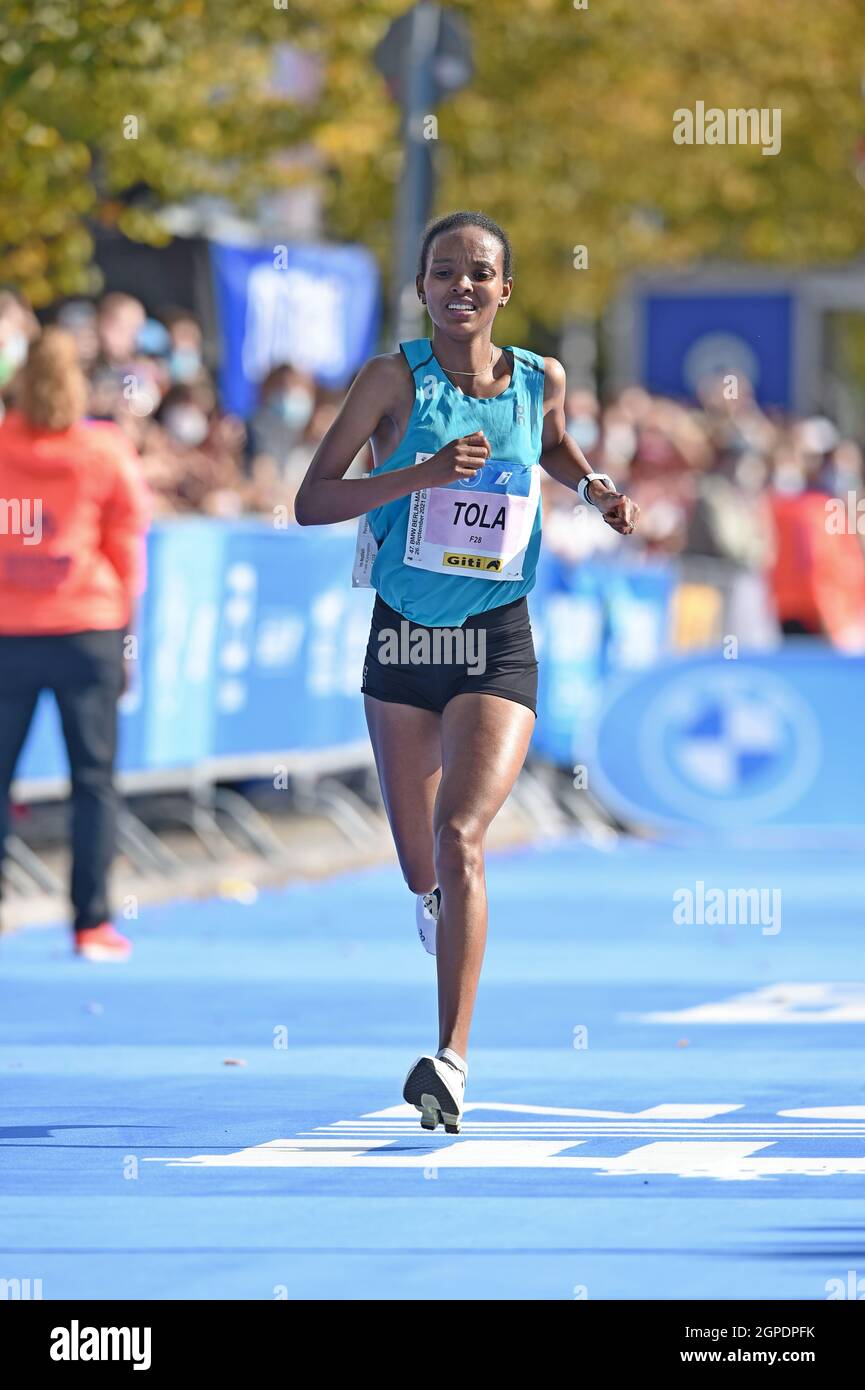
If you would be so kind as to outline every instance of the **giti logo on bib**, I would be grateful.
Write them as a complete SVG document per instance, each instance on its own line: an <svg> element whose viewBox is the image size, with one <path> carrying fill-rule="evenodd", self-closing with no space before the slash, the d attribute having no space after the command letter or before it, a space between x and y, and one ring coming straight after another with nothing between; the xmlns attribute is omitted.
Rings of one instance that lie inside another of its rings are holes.
<svg viewBox="0 0 865 1390"><path fill-rule="evenodd" d="M452 567L465 568L487 572L497 572L501 570L503 563L501 559L473 554L448 552L443 555L443 563L447 566Z"/></svg>
<svg viewBox="0 0 865 1390"><path fill-rule="evenodd" d="M438 572L448 571L490 580L521 580L526 550L532 535L540 494L539 468L490 458L471 480L457 480L447 486L421 490L412 495L404 557L405 564ZM471 488L471 496L465 496L466 487Z"/></svg>

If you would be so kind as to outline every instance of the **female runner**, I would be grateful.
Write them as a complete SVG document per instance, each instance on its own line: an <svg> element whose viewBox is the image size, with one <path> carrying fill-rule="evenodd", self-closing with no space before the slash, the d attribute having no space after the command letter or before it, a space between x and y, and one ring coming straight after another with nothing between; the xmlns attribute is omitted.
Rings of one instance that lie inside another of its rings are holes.
<svg viewBox="0 0 865 1390"><path fill-rule="evenodd" d="M595 474L565 430L565 373L557 359L492 344L493 321L513 293L512 250L506 233L482 212L455 212L430 224L422 240L416 286L434 327L432 337L401 343L399 352L374 357L359 371L333 424L319 446L295 500L300 525L335 523L366 514L376 552L369 579L377 592L361 689L383 797L403 876L418 900L416 914L420 940L438 961L439 1051L419 1057L408 1072L402 1096L421 1112L421 1126L458 1134L463 1109L469 1032L486 940L485 836L523 766L536 715L537 667L525 595L532 589L541 535L538 464L601 511L607 524L624 535L633 531L639 511L606 475ZM367 477L343 477L367 439L376 465Z"/></svg>

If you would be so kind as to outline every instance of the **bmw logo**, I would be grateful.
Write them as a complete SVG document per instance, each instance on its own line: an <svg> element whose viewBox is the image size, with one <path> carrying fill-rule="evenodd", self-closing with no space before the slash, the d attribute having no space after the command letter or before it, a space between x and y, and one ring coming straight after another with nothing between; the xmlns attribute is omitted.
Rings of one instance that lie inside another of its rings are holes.
<svg viewBox="0 0 865 1390"><path fill-rule="evenodd" d="M812 783L821 763L821 734L814 714L789 683L763 670L738 671L733 667L685 672L657 696L647 710L640 737L640 756L646 774L658 792L677 809L705 820L729 824L732 815L743 821L755 821L777 814L799 801Z"/></svg>

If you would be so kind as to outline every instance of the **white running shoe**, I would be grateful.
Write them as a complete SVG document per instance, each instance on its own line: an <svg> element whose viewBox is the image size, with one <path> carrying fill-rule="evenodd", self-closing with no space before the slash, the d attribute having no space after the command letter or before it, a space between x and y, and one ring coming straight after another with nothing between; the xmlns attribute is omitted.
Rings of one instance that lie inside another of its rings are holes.
<svg viewBox="0 0 865 1390"><path fill-rule="evenodd" d="M441 890L437 886L431 893L417 896L416 909L416 923L419 937L422 944L429 954L436 956L436 928L441 902Z"/></svg>
<svg viewBox="0 0 865 1390"><path fill-rule="evenodd" d="M403 1091L403 1099L421 1112L421 1127L433 1131L441 1121L447 1134L459 1134L468 1066L450 1049L441 1049L447 1056L422 1055L414 1062L407 1075Z"/></svg>

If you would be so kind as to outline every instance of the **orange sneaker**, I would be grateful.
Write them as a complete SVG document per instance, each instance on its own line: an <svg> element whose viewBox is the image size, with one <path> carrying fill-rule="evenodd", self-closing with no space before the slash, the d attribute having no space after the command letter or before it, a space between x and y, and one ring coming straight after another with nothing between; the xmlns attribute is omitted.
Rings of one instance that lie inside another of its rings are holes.
<svg viewBox="0 0 865 1390"><path fill-rule="evenodd" d="M94 927L75 930L75 953L91 961L105 962L126 960L131 955L132 943L127 938L117 931L109 921Z"/></svg>

